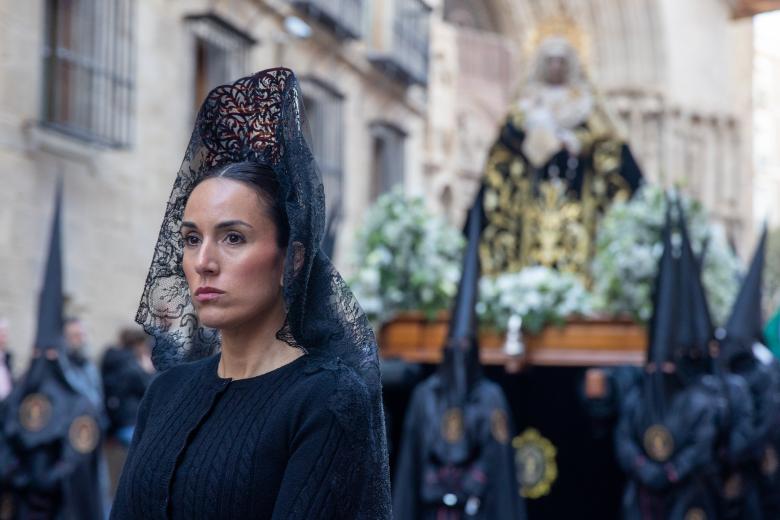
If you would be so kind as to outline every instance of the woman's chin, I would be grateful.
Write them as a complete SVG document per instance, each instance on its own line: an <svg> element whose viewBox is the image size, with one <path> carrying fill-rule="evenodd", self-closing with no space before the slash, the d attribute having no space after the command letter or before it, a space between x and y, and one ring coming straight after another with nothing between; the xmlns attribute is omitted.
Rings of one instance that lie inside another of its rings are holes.
<svg viewBox="0 0 780 520"><path fill-rule="evenodd" d="M216 312L206 309L201 309L198 313L198 320L202 326L214 329L220 329L227 328L232 321L229 316L225 316L223 312Z"/></svg>

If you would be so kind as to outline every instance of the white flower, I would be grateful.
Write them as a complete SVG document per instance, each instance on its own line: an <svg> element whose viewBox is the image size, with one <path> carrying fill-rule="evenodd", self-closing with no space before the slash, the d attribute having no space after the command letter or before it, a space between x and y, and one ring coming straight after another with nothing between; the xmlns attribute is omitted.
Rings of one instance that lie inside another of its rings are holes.
<svg viewBox="0 0 780 520"><path fill-rule="evenodd" d="M351 255L356 274L350 282L361 304L365 298L376 298L363 306L370 318L377 321L389 319L399 311L416 309L432 314L439 310L449 308L460 278L460 265L464 240L459 231L428 212L422 199L406 197L399 188L380 197L369 211L354 243L355 248Z"/></svg>
<svg viewBox="0 0 780 520"><path fill-rule="evenodd" d="M484 277L480 283L480 294L478 307L482 325L505 331L510 316L517 315L522 316L524 326L532 332L536 332L551 320L559 320L573 314L586 314L590 312L591 305L589 296L578 279L570 274L558 272L545 267L534 266L526 268L516 273L507 273L492 277Z"/></svg>
<svg viewBox="0 0 780 520"><path fill-rule="evenodd" d="M592 265L591 272L593 281L594 303L600 311L615 314L627 314L642 322L647 321L652 313L652 291L663 246L661 242L661 232L665 222L666 204L664 191L657 187L646 185L634 195L631 201L613 204L600 224L597 240L597 252ZM736 274L739 269L739 262L728 246L721 230L710 224L700 204L682 196L681 202L685 212L694 253L700 255L703 244L707 244L702 276L714 322L723 323L737 290ZM679 240L675 233L674 240Z"/></svg>

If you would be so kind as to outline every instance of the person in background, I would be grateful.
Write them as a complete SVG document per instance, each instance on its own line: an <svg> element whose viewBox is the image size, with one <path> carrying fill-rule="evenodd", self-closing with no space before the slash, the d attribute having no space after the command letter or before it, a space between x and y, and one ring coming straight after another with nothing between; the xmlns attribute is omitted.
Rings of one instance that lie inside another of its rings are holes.
<svg viewBox="0 0 780 520"><path fill-rule="evenodd" d="M125 327L120 331L117 345L107 349L102 359L100 369L105 399L105 406L108 422L105 449L110 483L109 496L114 495L134 432L140 402L153 377L154 369L151 360L149 338L140 327Z"/></svg>
<svg viewBox="0 0 780 520"><path fill-rule="evenodd" d="M54 215L42 288L39 295L37 323L31 361L26 372L5 401L0 421L0 518L23 519L70 519L99 520L105 517L104 495L101 491L101 447L103 434L99 425L103 411L71 383L80 379L69 360L63 335L65 328L60 224L61 220L62 182L57 182Z"/></svg>
<svg viewBox="0 0 780 520"><path fill-rule="evenodd" d="M517 470L512 450L513 426L506 398L500 387L485 377L479 359L479 345L477 338L476 302L480 273L479 242L483 221L481 192L469 212L465 228L468 244L464 254L462 271L443 359L436 373L421 382L414 390L405 419L393 490L393 511L395 519L440 520L472 519L477 520L508 519L521 520L527 518L523 499L518 492Z"/></svg>
<svg viewBox="0 0 780 520"><path fill-rule="evenodd" d="M762 233L752 261L725 327L717 331L716 335L723 358L724 370L744 378L751 394L755 411L750 442L752 446L752 464L746 464L744 472L750 483L757 482L763 518L780 518L780 470L778 466L778 451L780 447L780 372L778 362L764 345L762 312L761 305L767 234L766 227ZM756 518L757 514L751 514L748 518Z"/></svg>
<svg viewBox="0 0 780 520"><path fill-rule="evenodd" d="M105 353L100 368L105 399L105 406L108 418L108 436L117 439L125 448L129 447L133 435L139 404L152 378L154 371L150 357L149 337L138 327L128 327L120 330L118 346L109 348Z"/></svg>
<svg viewBox="0 0 780 520"><path fill-rule="evenodd" d="M104 404L103 387L97 366L87 357L88 347L86 329L83 321L77 317L69 317L64 320L62 335L64 340L68 369L65 373L69 385L87 399L97 411L99 416L98 425L102 434L96 457L96 476L98 483L102 502L106 508L109 502L110 482L108 467L102 448L108 421Z"/></svg>
<svg viewBox="0 0 780 520"><path fill-rule="evenodd" d="M0 316L0 402L4 401L11 391L13 387L13 381L11 367L11 355L8 349L8 321L4 318Z"/></svg>
<svg viewBox="0 0 780 520"><path fill-rule="evenodd" d="M66 345L68 361L72 366L75 377L70 383L89 399L99 409L103 409L103 396L100 375L96 366L87 356L87 336L83 321L75 316L66 319L63 328L63 334Z"/></svg>
<svg viewBox="0 0 780 520"><path fill-rule="evenodd" d="M640 383L635 385L621 410L615 435L616 457L628 480L623 503L623 520L686 520L696 518L717 518L718 501L711 488L707 472L714 465L720 396L713 392L710 384L708 348L713 332L696 259L691 250L684 217L680 214L677 226L682 237L681 244L674 246L672 220L668 209L663 235L664 248L660 261L653 299L653 314L649 328L647 360Z"/></svg>

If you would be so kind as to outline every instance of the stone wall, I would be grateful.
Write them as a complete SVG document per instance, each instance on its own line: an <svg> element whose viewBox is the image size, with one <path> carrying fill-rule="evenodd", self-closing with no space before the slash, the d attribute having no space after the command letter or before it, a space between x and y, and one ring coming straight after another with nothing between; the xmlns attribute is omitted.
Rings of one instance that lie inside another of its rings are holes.
<svg viewBox="0 0 780 520"><path fill-rule="evenodd" d="M339 266L348 271L347 253L357 224L369 203L370 137L367 125L377 120L391 122L406 132L405 183L410 192L426 193L422 162L426 100L424 88L404 86L376 69L366 58L371 44L363 40L338 40L329 29L308 18L313 34L306 40L296 40L282 28L284 17L293 14L307 18L283 0L253 1L144 0L136 2L136 58L135 117L132 144L127 150L100 148L41 127L41 112L44 0L25 2L0 0L0 164L4 189L0 190L0 314L10 320L12 349L17 353L17 369L25 363L33 340L38 293L42 279L56 178L64 178L63 222L65 286L68 313L85 318L93 355L97 356L104 346L114 341L117 329L133 320L170 188L180 165L194 118L194 36L183 20L186 15L213 11L258 40L249 55L246 73L277 65L289 65L302 77L317 78L334 87L344 98L344 188L345 214L335 257Z"/></svg>

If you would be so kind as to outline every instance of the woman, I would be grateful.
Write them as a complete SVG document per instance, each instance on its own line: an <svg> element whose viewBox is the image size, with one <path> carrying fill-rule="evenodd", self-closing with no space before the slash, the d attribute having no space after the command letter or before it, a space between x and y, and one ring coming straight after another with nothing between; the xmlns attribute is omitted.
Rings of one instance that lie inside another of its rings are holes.
<svg viewBox="0 0 780 520"><path fill-rule="evenodd" d="M193 135L170 198L137 319L156 340L152 359L163 373L153 382L139 409L137 426L112 511L112 518L390 518L389 482L376 344L368 322L337 271L319 250L325 215L321 180L304 135L300 92L293 72L287 69L270 69L211 91L200 111Z"/></svg>

